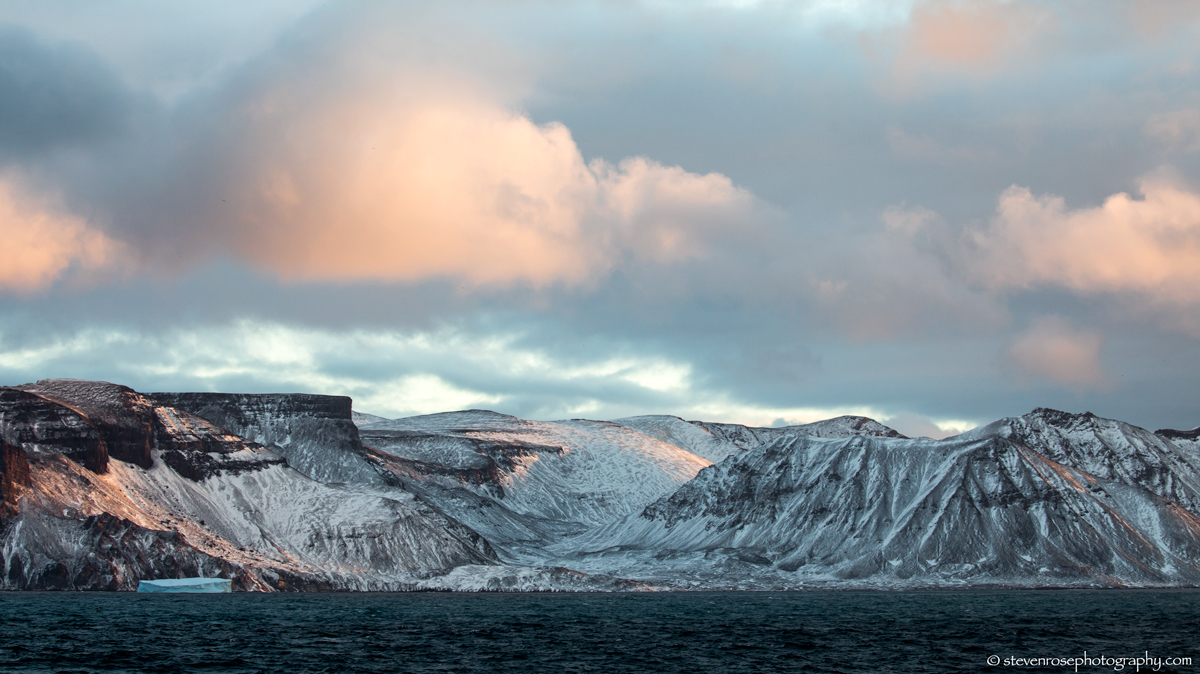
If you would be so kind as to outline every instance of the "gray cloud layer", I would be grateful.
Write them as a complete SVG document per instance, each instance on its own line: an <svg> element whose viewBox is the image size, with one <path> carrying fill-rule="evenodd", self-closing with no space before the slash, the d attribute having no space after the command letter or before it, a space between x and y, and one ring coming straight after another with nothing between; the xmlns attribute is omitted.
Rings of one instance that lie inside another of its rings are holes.
<svg viewBox="0 0 1200 674"><path fill-rule="evenodd" d="M325 387L372 399L381 413L423 411L434 402L483 405L537 417L685 411L764 422L827 410L866 409L910 423L983 421L1042 405L1084 408L1151 426L1195 426L1200 312L1189 288L1200 225L1193 206L1200 170L1189 115L1200 109L1196 15L1184 13L1166 22L1127 9L1081 10L1076 5L920 2L910 21L886 24L763 7L736 10L490 3L325 8L280 28L277 43L241 61L215 54L223 73L170 98L131 84L99 53L15 27L0 34L0 149L7 161L13 232L37 230L83 243L43 250L61 257L38 282L0 299L0 376L11 383L49 375L107 378L153 389ZM303 355L273 363L255 340ZM942 36L983 30L978 49ZM201 348L203 341L234 351L223 356ZM422 338L450 345L431 352Z"/></svg>

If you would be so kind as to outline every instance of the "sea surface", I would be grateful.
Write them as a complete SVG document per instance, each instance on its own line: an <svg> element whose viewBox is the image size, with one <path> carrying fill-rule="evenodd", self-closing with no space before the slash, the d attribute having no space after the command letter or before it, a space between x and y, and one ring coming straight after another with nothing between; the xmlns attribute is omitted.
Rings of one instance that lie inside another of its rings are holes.
<svg viewBox="0 0 1200 674"><path fill-rule="evenodd" d="M1118 662L1116 658L1200 659L1200 591L1103 590L977 591L919 592L673 593L589 594L290 594L154 595L123 593L0 593L0 672L479 672L1075 672L1070 660L1088 656L1077 671L1200 671L1200 664ZM1045 658L1031 664L1014 658Z"/></svg>

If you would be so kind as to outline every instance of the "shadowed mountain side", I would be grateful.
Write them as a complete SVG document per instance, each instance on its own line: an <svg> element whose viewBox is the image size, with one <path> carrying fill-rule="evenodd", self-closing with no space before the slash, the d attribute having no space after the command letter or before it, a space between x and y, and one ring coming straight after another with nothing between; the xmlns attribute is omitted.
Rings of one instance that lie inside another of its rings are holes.
<svg viewBox="0 0 1200 674"><path fill-rule="evenodd" d="M561 551L654 550L659 552L731 549L753 552L763 564L804 577L867 581L880 584L913 582L1155 584L1200 583L1200 517L1144 488L1102 479L1060 464L1007 437L991 436L940 441L861 437L837 440L798 436L785 437L709 468L686 486L635 514L562 545ZM618 573L623 562L613 557L607 563Z"/></svg>
<svg viewBox="0 0 1200 674"><path fill-rule="evenodd" d="M1044 408L1040 408L1020 417L1006 418L957 437L964 439L1002 436L1031 448L1055 462L1073 467L1098 478L1141 487L1181 505L1194 513L1200 514L1200 456L1185 434L1173 438L1161 432L1157 433L1120 421L1098 417L1090 413L1075 414Z"/></svg>

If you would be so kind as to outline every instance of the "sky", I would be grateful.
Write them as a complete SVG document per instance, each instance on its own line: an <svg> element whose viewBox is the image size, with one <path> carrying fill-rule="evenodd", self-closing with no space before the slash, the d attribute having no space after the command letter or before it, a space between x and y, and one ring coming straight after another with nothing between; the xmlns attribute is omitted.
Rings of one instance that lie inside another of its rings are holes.
<svg viewBox="0 0 1200 674"><path fill-rule="evenodd" d="M1200 419L1200 4L1186 0L952 0L319 2L6 0L0 17L0 385L53 377L102 379L146 391L311 392L354 396L356 410L392 417L478 407L544 420L658 414L760 425L798 424L844 414L868 415L911 435L941 437L1040 407L1095 413L1150 428L1194 428Z"/></svg>

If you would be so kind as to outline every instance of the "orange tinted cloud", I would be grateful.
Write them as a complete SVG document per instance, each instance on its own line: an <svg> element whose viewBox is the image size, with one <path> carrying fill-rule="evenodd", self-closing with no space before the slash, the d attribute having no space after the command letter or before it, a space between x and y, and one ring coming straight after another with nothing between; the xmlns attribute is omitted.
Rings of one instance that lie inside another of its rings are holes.
<svg viewBox="0 0 1200 674"><path fill-rule="evenodd" d="M1029 329L1017 338L1006 352L1007 361L1015 366L1021 379L1041 379L1078 388L1090 387L1103 384L1105 377L1099 361L1101 340L1098 334L1073 328L1068 322L1057 316L1047 316L1035 320Z"/></svg>
<svg viewBox="0 0 1200 674"><path fill-rule="evenodd" d="M0 177L0 242L0 291L26 293L47 288L72 265L94 269L114 262L121 247L101 232L91 228L82 219L56 211L21 189L10 178Z"/></svg>
<svg viewBox="0 0 1200 674"><path fill-rule="evenodd" d="M933 73L956 72L976 75L992 73L1010 62L1029 56L1041 34L1053 27L1056 18L1049 9L1025 2L993 0L930 0L915 5L910 13L908 25L893 34L895 51L892 57L891 81L887 87L902 91L910 89L925 77Z"/></svg>
<svg viewBox="0 0 1200 674"><path fill-rule="evenodd" d="M753 206L753 198L719 174L698 175L638 157L614 165L601 161L585 162L568 129L559 123L539 125L469 88L411 75L405 80L317 104L273 94L249 111L270 141L254 148L248 174L233 197L240 229L236 235L241 254L291 280L364 280L409 281L448 276L470 284L584 284L613 267L625 255L663 261L702 254L705 226L733 226Z"/></svg>
<svg viewBox="0 0 1200 674"><path fill-rule="evenodd" d="M1068 210L1063 199L1054 195L1034 196L1029 189L1013 186L1001 195L996 217L986 228L970 233L981 254L977 271L986 283L995 287L1031 287L1041 285L1057 285L1081 292L1110 292L1127 291L1149 294L1155 299L1176 302L1200 302L1200 195L1160 179L1148 180L1141 185L1142 200L1121 193L1110 196L1101 207Z"/></svg>

